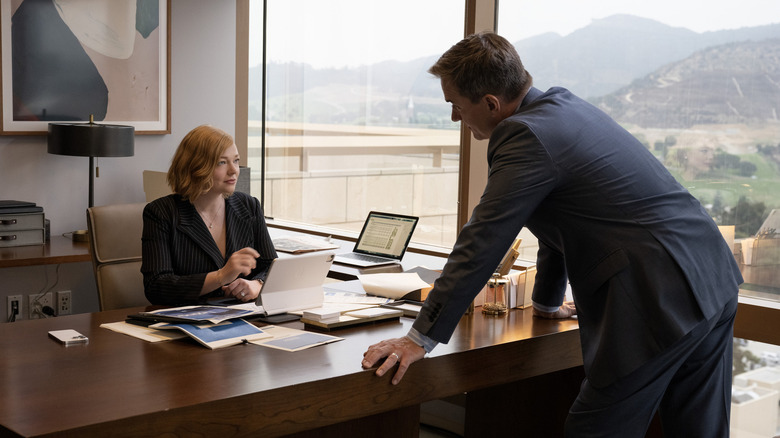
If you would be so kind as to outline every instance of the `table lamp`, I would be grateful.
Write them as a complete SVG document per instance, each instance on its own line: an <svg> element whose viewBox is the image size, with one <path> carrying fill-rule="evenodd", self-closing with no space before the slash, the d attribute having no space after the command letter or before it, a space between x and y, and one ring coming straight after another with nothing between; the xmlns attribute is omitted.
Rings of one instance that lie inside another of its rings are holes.
<svg viewBox="0 0 780 438"><path fill-rule="evenodd" d="M96 124L91 114L89 123L48 123L48 153L61 155L80 156L89 156L89 193L88 204L92 208L94 204L94 178L96 174L94 163L94 157L125 157L134 155L134 126Z"/></svg>

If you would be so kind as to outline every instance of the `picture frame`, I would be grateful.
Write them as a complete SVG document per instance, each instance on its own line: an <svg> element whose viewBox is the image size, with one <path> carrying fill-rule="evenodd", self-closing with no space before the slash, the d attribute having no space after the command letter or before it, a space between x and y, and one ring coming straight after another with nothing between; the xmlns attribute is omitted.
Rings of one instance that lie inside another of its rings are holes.
<svg viewBox="0 0 780 438"><path fill-rule="evenodd" d="M136 134L170 134L170 0L93 0L93 3L64 0L0 0L0 135L47 135L49 123L87 123L93 116L95 123L134 126Z"/></svg>

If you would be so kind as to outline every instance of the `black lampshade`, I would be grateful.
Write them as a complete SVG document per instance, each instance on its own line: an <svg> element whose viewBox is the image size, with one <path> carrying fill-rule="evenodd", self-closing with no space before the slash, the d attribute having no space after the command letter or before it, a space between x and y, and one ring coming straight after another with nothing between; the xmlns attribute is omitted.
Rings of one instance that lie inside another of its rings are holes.
<svg viewBox="0 0 780 438"><path fill-rule="evenodd" d="M125 157L134 155L134 126L87 123L78 124L62 123L49 123L48 128L48 153L62 155L96 157Z"/></svg>
<svg viewBox="0 0 780 438"><path fill-rule="evenodd" d="M88 207L94 206L94 179L95 173L93 161L95 157L125 157L134 155L134 126L95 124L90 116L90 122L78 124L68 123L48 123L48 153L52 154L89 157L89 182Z"/></svg>

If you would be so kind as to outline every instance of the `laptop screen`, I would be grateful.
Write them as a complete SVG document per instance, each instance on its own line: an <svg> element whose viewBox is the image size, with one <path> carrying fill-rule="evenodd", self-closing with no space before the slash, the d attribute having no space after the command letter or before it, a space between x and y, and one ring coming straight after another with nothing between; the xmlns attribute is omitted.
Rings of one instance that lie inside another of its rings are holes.
<svg viewBox="0 0 780 438"><path fill-rule="evenodd" d="M402 258L410 241L419 218L415 217L388 213L370 212L355 246L354 252L376 255L397 259Z"/></svg>

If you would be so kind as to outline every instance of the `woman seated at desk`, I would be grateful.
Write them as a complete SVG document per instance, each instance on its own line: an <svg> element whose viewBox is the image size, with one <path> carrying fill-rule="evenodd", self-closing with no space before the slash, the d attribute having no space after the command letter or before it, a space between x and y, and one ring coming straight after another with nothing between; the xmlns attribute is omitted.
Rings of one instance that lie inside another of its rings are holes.
<svg viewBox="0 0 780 438"><path fill-rule="evenodd" d="M174 193L149 203L143 211L142 260L145 295L152 304L178 306L195 304L217 296L234 297L242 301L251 301L257 299L270 263L277 255L267 229L262 209L258 200L250 195L235 191L239 173L239 154L232 137L220 129L205 125L192 130L183 138L174 155L166 180Z"/></svg>

